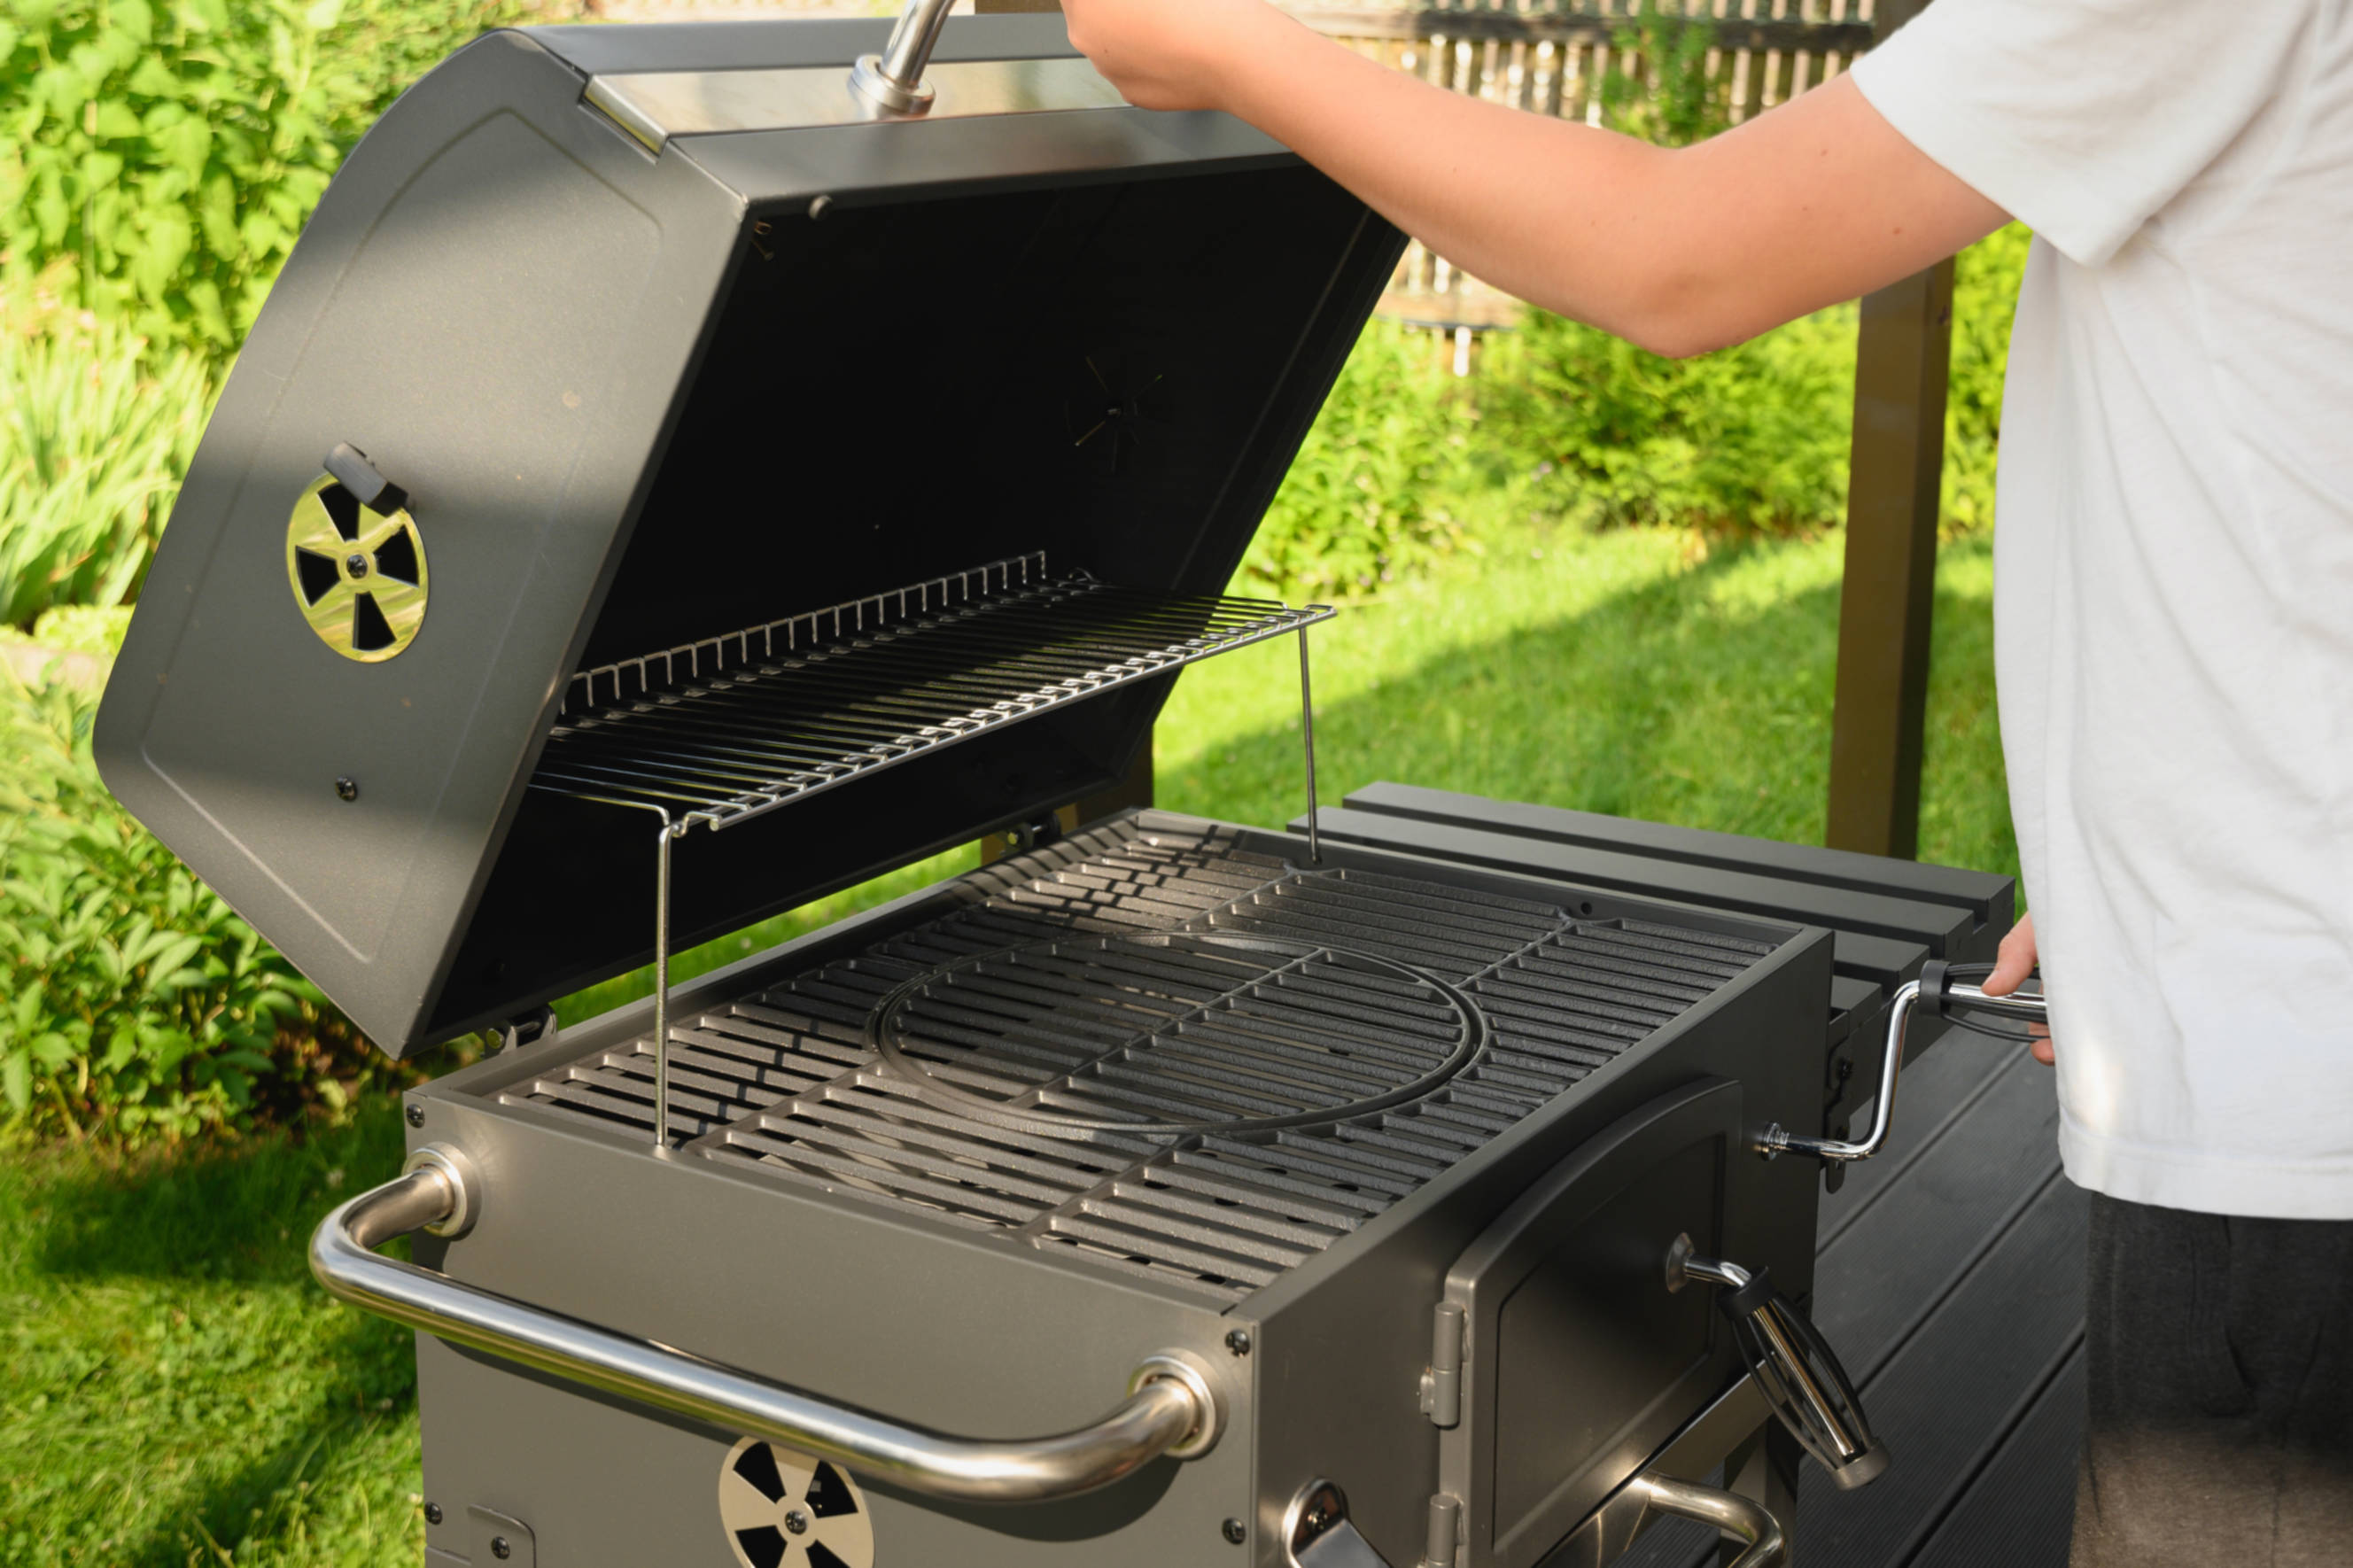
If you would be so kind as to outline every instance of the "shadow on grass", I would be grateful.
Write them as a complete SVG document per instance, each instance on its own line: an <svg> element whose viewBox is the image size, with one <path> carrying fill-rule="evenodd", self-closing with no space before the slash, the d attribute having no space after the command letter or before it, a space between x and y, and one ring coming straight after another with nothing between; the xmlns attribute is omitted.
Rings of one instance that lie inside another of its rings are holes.
<svg viewBox="0 0 2353 1568"><path fill-rule="evenodd" d="M1316 710L1316 740L1325 802L1377 778L1803 843L1820 843L1825 827L1840 594L1834 583L1773 594L1735 575L1759 552L1725 550L1687 571L1635 584L1576 615L1460 649ZM1992 703L1989 618L1983 596L1942 587L1937 600L1921 845L1923 856L1999 869L2015 868ZM1163 766L1160 799L1173 809L1271 824L1289 821L1301 810L1299 731L1289 723L1240 735L1208 754Z"/></svg>
<svg viewBox="0 0 2353 1568"><path fill-rule="evenodd" d="M1725 550L1683 572L1638 583L1575 615L1451 651L1361 693L1317 706L1315 737L1324 779L1351 785L1377 777L1597 811L1690 821L1723 812L1662 809L1711 763L1711 772L1740 771L1768 753L1785 773L1826 766L1837 611L1835 589L1807 589L1767 603L1719 607L1714 591L1747 560L1749 552ZM1248 801L1258 821L1286 820L1298 811L1299 735L1293 723L1238 738L1162 782L1179 808L1223 814ZM1728 708L1740 721L1768 712L1796 715L1801 723L1716 725L1694 746L1693 727Z"/></svg>
<svg viewBox="0 0 2353 1568"><path fill-rule="evenodd" d="M406 1443L414 1444L416 1397L412 1337L406 1330L354 1313L346 1331L331 1341L322 1364L332 1370L305 1408L274 1419L272 1440L257 1457L225 1475L190 1487L137 1536L121 1547L122 1568L183 1568L189 1563L250 1560L253 1546L282 1544L317 1517L314 1484L360 1468L375 1482L375 1467L353 1463L396 1426ZM404 1518L382 1522L396 1529Z"/></svg>
<svg viewBox="0 0 2353 1568"><path fill-rule="evenodd" d="M306 1561L305 1541L339 1509L349 1515L355 1490L379 1522L360 1531L393 1547L412 1525L398 1501L413 1485L415 1374L410 1334L318 1297L306 1271L308 1232L335 1202L396 1173L403 1147L399 1108L390 1099L368 1106L347 1126L110 1161L67 1149L26 1151L0 1164L0 1280L37 1310L76 1315L23 1342L30 1358L3 1380L20 1405L18 1436L46 1458L15 1495L30 1517L0 1522L0 1543L61 1551L67 1560L158 1565L235 1560Z"/></svg>
<svg viewBox="0 0 2353 1568"><path fill-rule="evenodd" d="M117 1165L60 1150L17 1163L10 1177L21 1186L13 1207L24 1270L65 1279L92 1279L123 1276L232 1282L281 1281L304 1275L308 1231L337 1201L396 1175L404 1152L398 1107L389 1100L363 1109L346 1127L319 1130L301 1138L264 1134L243 1145L195 1148L131 1158Z"/></svg>

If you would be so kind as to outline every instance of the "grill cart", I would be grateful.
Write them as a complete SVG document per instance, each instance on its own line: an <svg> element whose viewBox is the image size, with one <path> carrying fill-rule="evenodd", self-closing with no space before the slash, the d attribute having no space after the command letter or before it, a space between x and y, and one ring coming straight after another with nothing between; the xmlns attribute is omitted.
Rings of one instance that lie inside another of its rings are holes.
<svg viewBox="0 0 2353 1568"><path fill-rule="evenodd" d="M508 1048L408 1096L409 1171L337 1211L312 1246L328 1289L417 1329L429 1563L808 1567L1604 1563L1662 1512L1703 1518L1778 1556L1772 1499L1696 1484L1726 1460L1736 1478L1775 1416L1845 1485L1886 1463L1831 1352L1806 1325L1820 1166L1807 1159L1856 1095L1837 1063L1876 1060L1886 999L1928 960L1983 954L2009 923L2007 882L1915 896L1869 861L1822 915L1805 874L1712 870L1638 844L1593 874L1435 852L1445 829L1404 819L1271 831L1144 810L1053 841L1052 811L1121 778L1184 665L1271 637L1306 639L1329 614L1221 592L1399 252L1399 235L1343 190L1237 121L1126 108L1044 16L957 22L923 0L902 21L524 29L473 43L402 97L337 175L252 334L189 476L100 716L99 759L116 794L395 1057L490 1027ZM667 954L986 833L1037 825L1029 850L675 989ZM558 1032L547 1001L652 961L662 982L651 1002Z"/></svg>

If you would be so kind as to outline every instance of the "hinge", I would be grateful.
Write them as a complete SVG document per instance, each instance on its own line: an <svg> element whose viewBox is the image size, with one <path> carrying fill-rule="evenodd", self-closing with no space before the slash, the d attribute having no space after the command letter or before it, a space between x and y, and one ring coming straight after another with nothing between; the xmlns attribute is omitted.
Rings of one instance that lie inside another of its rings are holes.
<svg viewBox="0 0 2353 1568"><path fill-rule="evenodd" d="M1016 854L1057 843L1063 836L1063 826L1056 814L1050 813L1035 821L1018 825L1004 831L1005 854Z"/></svg>
<svg viewBox="0 0 2353 1568"><path fill-rule="evenodd" d="M1461 1419L1461 1382L1466 1317L1461 1306L1449 1302L1434 1308L1431 1361L1421 1375L1419 1409L1439 1428L1452 1428Z"/></svg>
<svg viewBox="0 0 2353 1568"><path fill-rule="evenodd" d="M529 1526L516 1519L477 1506L468 1508L472 1568L536 1568L535 1537Z"/></svg>
<svg viewBox="0 0 2353 1568"><path fill-rule="evenodd" d="M1460 1499L1451 1494L1440 1492L1429 1500L1424 1553L1416 1568L1456 1568L1461 1543L1462 1508Z"/></svg>
<svg viewBox="0 0 2353 1568"><path fill-rule="evenodd" d="M502 1027L500 1047L502 1051L512 1051L519 1047L553 1042L559 1033L559 1020L552 1006L543 1006L533 1013L522 1015L507 1021Z"/></svg>

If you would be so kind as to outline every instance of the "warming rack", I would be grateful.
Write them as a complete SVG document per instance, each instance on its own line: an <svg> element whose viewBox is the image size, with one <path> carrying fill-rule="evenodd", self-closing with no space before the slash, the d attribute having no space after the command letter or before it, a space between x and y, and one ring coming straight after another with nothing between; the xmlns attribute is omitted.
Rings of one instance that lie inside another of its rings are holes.
<svg viewBox="0 0 2353 1568"><path fill-rule="evenodd" d="M582 672L573 678L531 787L655 814L659 817L655 956L657 1142L667 1152L667 1068L671 843L699 826L719 831L912 759L1204 659L1283 635L1298 635L1311 859L1321 859L1314 827L1314 764L1307 628L1335 615L1333 608L1225 596L1170 596L1108 584L1082 571L1053 575L1040 552Z"/></svg>

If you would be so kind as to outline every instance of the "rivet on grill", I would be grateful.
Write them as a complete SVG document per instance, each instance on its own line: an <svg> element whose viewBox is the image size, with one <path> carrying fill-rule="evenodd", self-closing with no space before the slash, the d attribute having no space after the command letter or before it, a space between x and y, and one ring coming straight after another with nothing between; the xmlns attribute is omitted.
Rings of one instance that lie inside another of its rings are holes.
<svg viewBox="0 0 2353 1568"><path fill-rule="evenodd" d="M443 1522L445 1513L439 1504L428 1500L424 1506L424 1515L428 1524L437 1526Z"/></svg>
<svg viewBox="0 0 2353 1568"><path fill-rule="evenodd" d="M356 780L347 775L337 777L334 782L334 791L338 798L346 803L353 802L357 798L359 791Z"/></svg>
<svg viewBox="0 0 2353 1568"><path fill-rule="evenodd" d="M1235 1329L1225 1336L1225 1344L1235 1357L1248 1357L1252 1348L1251 1337L1246 1330Z"/></svg>
<svg viewBox="0 0 2353 1568"><path fill-rule="evenodd" d="M406 1119L410 1128L422 1128L427 1118L423 1105L412 1103L406 1108Z"/></svg>
<svg viewBox="0 0 2353 1568"><path fill-rule="evenodd" d="M828 216L833 205L833 199L828 195L820 195L811 200L807 208L807 215L812 221L821 221Z"/></svg>
<svg viewBox="0 0 2353 1568"><path fill-rule="evenodd" d="M1239 1518L1229 1517L1223 1521L1221 1530L1224 1539L1231 1544L1241 1545L1247 1538L1247 1530L1243 1521Z"/></svg>
<svg viewBox="0 0 2353 1568"><path fill-rule="evenodd" d="M795 1535L806 1533L810 1526L810 1516L802 1510L793 1509L785 1515L784 1521L786 1531Z"/></svg>
<svg viewBox="0 0 2353 1568"><path fill-rule="evenodd" d="M511 1558L512 1552L512 1546L508 1539L502 1536L493 1538L491 1547L492 1556L498 1560L504 1561Z"/></svg>

